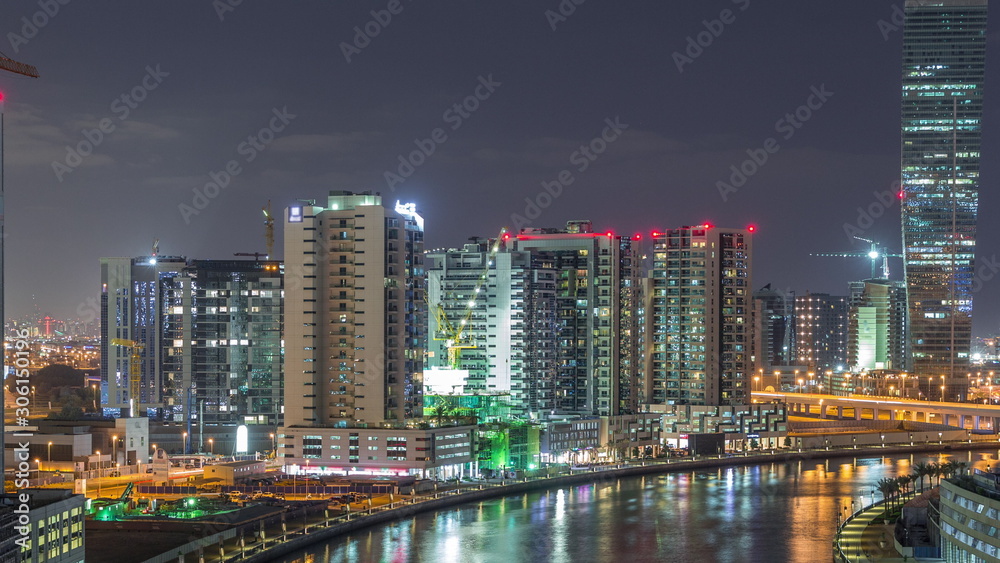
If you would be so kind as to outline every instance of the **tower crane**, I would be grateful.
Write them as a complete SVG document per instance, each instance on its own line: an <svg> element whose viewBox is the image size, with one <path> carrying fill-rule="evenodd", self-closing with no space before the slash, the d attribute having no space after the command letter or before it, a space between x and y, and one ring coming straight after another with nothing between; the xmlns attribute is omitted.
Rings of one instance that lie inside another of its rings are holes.
<svg viewBox="0 0 1000 563"><path fill-rule="evenodd" d="M508 231L505 226L491 246L483 268L476 280L473 290L469 297L464 310L458 323L453 325L441 303L429 304L429 308L437 323L437 329L432 336L433 340L445 341L448 349L448 363L454 370L459 366L461 350L477 348L472 341L471 334L466 330L471 320L476 302L476 297L482 290L488 279L490 269Z"/></svg>
<svg viewBox="0 0 1000 563"><path fill-rule="evenodd" d="M855 236L856 239L870 244L870 250L866 252L836 253L816 253L810 254L811 256L826 257L840 257L844 258L857 257L865 257L871 259L871 277L875 280L878 269L878 261L881 260L882 276L883 279L889 279L889 273L888 258L902 258L903 254L896 254L888 253L886 248L871 240Z"/></svg>
<svg viewBox="0 0 1000 563"><path fill-rule="evenodd" d="M111 340L109 344L129 348L131 352L129 378L129 391L130 417L137 417L140 399L140 384L142 357L143 344L132 340L115 338Z"/></svg>
<svg viewBox="0 0 1000 563"><path fill-rule="evenodd" d="M274 218L271 209L271 201L268 200L267 206L262 208L263 213L265 217L265 237L267 258L269 258L273 255L274 237Z"/></svg>

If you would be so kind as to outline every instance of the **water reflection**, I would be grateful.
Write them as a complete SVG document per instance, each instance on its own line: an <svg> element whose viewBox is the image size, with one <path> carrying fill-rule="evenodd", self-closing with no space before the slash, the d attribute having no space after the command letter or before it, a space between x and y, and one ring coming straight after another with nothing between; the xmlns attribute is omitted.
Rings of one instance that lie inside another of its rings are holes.
<svg viewBox="0 0 1000 563"><path fill-rule="evenodd" d="M830 560L831 542L839 519L878 495L873 486L881 478L910 473L913 463L964 460L980 470L997 463L998 451L943 454L780 462L763 465L615 480L494 500L413 518L352 534L283 559L286 563L383 561L388 562L456 561L491 562L551 561L568 563L581 561L638 563L644 561L708 562L777 561L806 562Z"/></svg>

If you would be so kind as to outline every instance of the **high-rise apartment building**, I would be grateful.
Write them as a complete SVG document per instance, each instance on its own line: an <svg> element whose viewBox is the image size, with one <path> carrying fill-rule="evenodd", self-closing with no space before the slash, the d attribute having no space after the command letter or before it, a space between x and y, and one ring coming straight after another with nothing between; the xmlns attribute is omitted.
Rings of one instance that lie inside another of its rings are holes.
<svg viewBox="0 0 1000 563"><path fill-rule="evenodd" d="M280 262L235 260L190 262L179 257L101 258L102 284L102 404L126 414L130 405L129 386L132 349L110 343L112 339L132 340L140 345L140 397L138 414L178 422L191 420L215 425L258 424L275 427L280 423L282 379L282 275Z"/></svg>
<svg viewBox="0 0 1000 563"><path fill-rule="evenodd" d="M565 229L547 228L523 229L506 242L510 252L530 252L533 266L539 272L553 271L556 340L551 413L558 416L611 416L637 413L639 408L640 382L639 323L641 258L631 237L595 232L590 221L570 221ZM545 373L548 357L537 368L529 367L534 373Z"/></svg>
<svg viewBox="0 0 1000 563"><path fill-rule="evenodd" d="M852 371L869 370L905 370L907 349L905 285L901 282L882 279L872 279L850 283L851 292L849 305L847 365Z"/></svg>
<svg viewBox="0 0 1000 563"><path fill-rule="evenodd" d="M829 370L839 370L847 366L848 316L848 302L846 297L819 293L808 293L795 297L795 305L797 340L796 351L798 358L797 363L817 373Z"/></svg>
<svg viewBox="0 0 1000 563"><path fill-rule="evenodd" d="M982 108L986 42L987 0L907 0L904 13L902 88L902 228L912 362L911 370L919 375L946 376L948 387L946 396L963 395L971 339L977 214L978 208Z"/></svg>
<svg viewBox="0 0 1000 563"><path fill-rule="evenodd" d="M476 426L448 426L423 421L422 382L425 349L426 309L423 237L425 224L412 203L386 208L379 194L331 191L324 206L311 202L286 208L284 221L285 271L285 423L276 436L279 455L287 472L332 472L340 474L395 475L402 474L456 478L472 474Z"/></svg>
<svg viewBox="0 0 1000 563"><path fill-rule="evenodd" d="M538 419L554 409L557 336L558 332L555 299L556 271L527 251L509 251L506 239L468 244L462 249L429 252L425 258L430 312L428 316L428 351L426 379L458 370L466 394L510 394L511 415L517 418Z"/></svg>
<svg viewBox="0 0 1000 563"><path fill-rule="evenodd" d="M653 404L680 405L741 405L749 403L750 389L748 383L753 366L751 351L753 338L752 319L752 236L750 230L720 228L705 224L671 229L664 233L654 233L653 244L652 294L646 298L647 348L645 372L646 401Z"/></svg>
<svg viewBox="0 0 1000 563"><path fill-rule="evenodd" d="M756 364L768 374L773 366L787 366L795 364L795 296L793 292L772 289L770 283L753 293L756 306L755 335L759 343L756 351L757 357Z"/></svg>
<svg viewBox="0 0 1000 563"><path fill-rule="evenodd" d="M117 409L122 416L129 413L131 397L130 392L130 375L132 352L130 348L111 344L112 339L131 340L142 345L140 370L139 395L135 407L138 415L161 416L164 405L164 394L171 394L173 382L165 381L160 367L165 359L166 348L163 339L169 320L164 314L170 298L167 294L175 279L180 277L186 265L186 258L171 256L135 258L104 258L100 259L102 288L101 299L101 403L111 409Z"/></svg>
<svg viewBox="0 0 1000 563"><path fill-rule="evenodd" d="M422 415L421 382L425 344L425 277L423 261L423 220L411 204L386 208L378 194L331 191L324 205L307 204L290 206L285 212L285 425L326 427L405 420Z"/></svg>
<svg viewBox="0 0 1000 563"><path fill-rule="evenodd" d="M280 424L283 375L282 336L282 264L275 261L225 260L195 260L170 282L164 291L163 326L162 337L165 350L163 355L164 413L177 422L189 419L213 425L265 425L275 429Z"/></svg>

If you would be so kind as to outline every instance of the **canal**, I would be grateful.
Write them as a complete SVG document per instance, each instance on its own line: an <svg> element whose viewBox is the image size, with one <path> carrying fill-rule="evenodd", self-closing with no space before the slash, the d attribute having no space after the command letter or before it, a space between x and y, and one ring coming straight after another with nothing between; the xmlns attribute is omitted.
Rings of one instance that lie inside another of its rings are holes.
<svg viewBox="0 0 1000 563"><path fill-rule="evenodd" d="M998 459L998 451L984 450L946 454L852 457L724 468L709 472L676 473L601 481L591 485L566 487L483 502L404 519L350 534L277 560L285 563L440 562L628 562L661 561L674 562L827 562L832 560L831 544L838 522L838 513L881 498L873 485L882 478L910 474L912 463L964 461L981 470Z"/></svg>

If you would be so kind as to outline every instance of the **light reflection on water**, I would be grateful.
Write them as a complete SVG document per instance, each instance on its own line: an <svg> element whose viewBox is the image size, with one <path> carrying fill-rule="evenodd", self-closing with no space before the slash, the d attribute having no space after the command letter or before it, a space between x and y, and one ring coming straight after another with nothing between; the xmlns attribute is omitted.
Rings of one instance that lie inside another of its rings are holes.
<svg viewBox="0 0 1000 563"><path fill-rule="evenodd" d="M832 560L831 545L839 513L871 501L874 484L881 478L910 473L911 464L925 462L967 461L980 470L999 459L997 450L948 454L814 460L620 479L499 499L406 519L395 523L360 531L281 559L284 563L441 562L511 563L524 561L637 563L647 561L688 562L808 562Z"/></svg>

